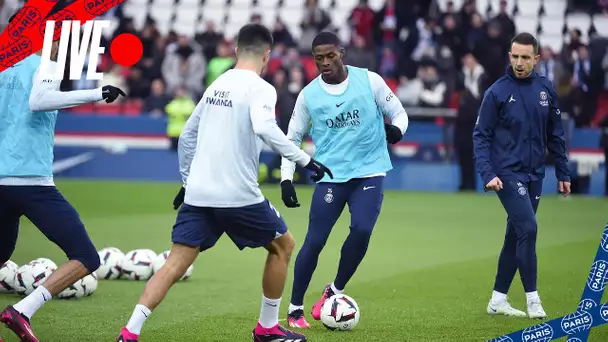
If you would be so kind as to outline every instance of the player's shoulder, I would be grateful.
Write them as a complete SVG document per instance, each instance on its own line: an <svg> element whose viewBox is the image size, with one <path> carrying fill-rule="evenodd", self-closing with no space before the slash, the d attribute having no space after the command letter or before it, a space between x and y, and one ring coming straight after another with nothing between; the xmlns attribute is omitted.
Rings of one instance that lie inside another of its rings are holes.
<svg viewBox="0 0 608 342"><path fill-rule="evenodd" d="M485 94L487 95L491 95L495 96L499 95L504 92L509 90L511 88L512 84L508 76L504 75L497 80L486 90Z"/></svg>
<svg viewBox="0 0 608 342"><path fill-rule="evenodd" d="M539 83L546 88L551 92L553 92L555 88L553 83L547 76L536 73L536 77L535 77L538 83Z"/></svg>

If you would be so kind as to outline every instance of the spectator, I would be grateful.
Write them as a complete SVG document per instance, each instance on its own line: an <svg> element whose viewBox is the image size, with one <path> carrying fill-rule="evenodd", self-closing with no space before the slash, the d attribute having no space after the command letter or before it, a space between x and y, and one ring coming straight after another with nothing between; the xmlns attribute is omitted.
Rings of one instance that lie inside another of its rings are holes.
<svg viewBox="0 0 608 342"><path fill-rule="evenodd" d="M376 55L373 50L366 47L366 41L364 37L358 35L354 35L353 40L354 46L349 49L345 57L346 63L353 66L368 69L372 71L376 71Z"/></svg>
<svg viewBox="0 0 608 342"><path fill-rule="evenodd" d="M385 4L381 10L377 13L375 21L375 31L378 32L375 42L377 46L394 46L398 39L398 21L395 0L386 0Z"/></svg>
<svg viewBox="0 0 608 342"><path fill-rule="evenodd" d="M165 109L168 116L167 129L167 135L170 139L171 143L171 149L177 152L179 137L188 119L196 107L196 103L192 100L192 95L188 93L186 87L182 86L177 86L175 94L175 98L169 102Z"/></svg>
<svg viewBox="0 0 608 342"><path fill-rule="evenodd" d="M594 82L595 65L592 65L587 47L584 45L579 45L576 55L577 56L573 64L572 73L573 77L572 82L575 99L575 103L580 109L579 114L575 119L577 127L583 127L589 125L593 116L594 116L597 102L598 91Z"/></svg>
<svg viewBox="0 0 608 342"><path fill-rule="evenodd" d="M352 34L351 43L356 45L355 41L358 36L362 38L365 46L373 46L373 31L375 16L374 11L369 7L368 0L359 0L358 4L351 12L348 23L351 27Z"/></svg>
<svg viewBox="0 0 608 342"><path fill-rule="evenodd" d="M205 86L208 87L218 77L226 71L234 66L235 62L232 51L230 43L224 41L219 44L217 48L217 56L210 60L208 67L207 74L205 81Z"/></svg>
<svg viewBox="0 0 608 342"><path fill-rule="evenodd" d="M147 98L150 94L150 89L151 85L149 80L143 77L142 69L135 67L131 68L126 80L127 85L129 90L128 93L128 97L131 99L143 99Z"/></svg>
<svg viewBox="0 0 608 342"><path fill-rule="evenodd" d="M491 20L498 23L501 27L501 32L505 35L505 39L511 40L510 39L515 36L516 29L515 24L511 17L507 12L507 0L501 0L499 6L499 13Z"/></svg>
<svg viewBox="0 0 608 342"><path fill-rule="evenodd" d="M275 45L277 44L281 44L287 47L291 48L296 46L296 45L292 36L281 19L277 18L274 29L273 34L274 41Z"/></svg>
<svg viewBox="0 0 608 342"><path fill-rule="evenodd" d="M203 90L203 81L207 67L205 58L204 58L201 47L193 41L188 36L180 36L177 43L167 46L165 59L162 64L162 74L167 86L167 90L171 93L175 92L179 87L184 86L187 91L198 97L202 96Z"/></svg>
<svg viewBox="0 0 608 342"><path fill-rule="evenodd" d="M171 99L168 95L166 95L164 83L161 79L156 79L152 81L151 88L151 94L144 101L143 112L155 117L160 117L166 114L165 109L169 103Z"/></svg>
<svg viewBox="0 0 608 342"><path fill-rule="evenodd" d="M418 106L419 102L420 95L422 90L422 84L420 80L415 78L413 79L409 79L405 76L399 76L399 83L396 94L397 98L402 102L405 107L414 107Z"/></svg>
<svg viewBox="0 0 608 342"><path fill-rule="evenodd" d="M420 75L419 77L422 83L422 89L419 98L419 107L438 108L445 106L445 97L447 88L445 83L438 74L435 66L431 63L427 63L426 65L422 65L420 69Z"/></svg>
<svg viewBox="0 0 608 342"><path fill-rule="evenodd" d="M310 53L310 47L315 36L320 32L325 29L331 24L331 20L328 14L323 10L318 7L317 0L306 0L304 11L303 18L300 24L301 30L302 30L299 42L299 50L303 53Z"/></svg>
<svg viewBox="0 0 608 342"><path fill-rule="evenodd" d="M195 36L195 41L202 46L205 59L208 61L217 56L217 47L219 43L223 40L223 35L216 31L215 24L213 21L207 21L205 25L205 31L201 33L197 33Z"/></svg>
<svg viewBox="0 0 608 342"><path fill-rule="evenodd" d="M387 78L393 78L396 76L397 66L397 57L393 51L390 47L387 46L382 49L382 54L381 58L378 72L382 77Z"/></svg>
<svg viewBox="0 0 608 342"><path fill-rule="evenodd" d="M600 145L603 150L605 159L605 166L604 164L605 172L605 196L608 197L608 114L600 123L599 125L602 130L601 140L600 141Z"/></svg>
<svg viewBox="0 0 608 342"><path fill-rule="evenodd" d="M474 191L476 188L476 178L472 136L477 116L477 111L481 104L482 97L488 84L484 79L484 69L471 53L466 53L462 60L463 67L459 74L458 80L456 88L460 95L460 101L458 109L458 114L455 121L455 127L454 144L458 158L458 162L460 167L460 191Z"/></svg>
<svg viewBox="0 0 608 342"><path fill-rule="evenodd" d="M413 60L418 62L426 57L432 59L436 57L436 50L435 52L436 44L434 34L434 29L435 25L434 21L430 18L420 18L416 23L418 34L418 43L413 53L412 58Z"/></svg>

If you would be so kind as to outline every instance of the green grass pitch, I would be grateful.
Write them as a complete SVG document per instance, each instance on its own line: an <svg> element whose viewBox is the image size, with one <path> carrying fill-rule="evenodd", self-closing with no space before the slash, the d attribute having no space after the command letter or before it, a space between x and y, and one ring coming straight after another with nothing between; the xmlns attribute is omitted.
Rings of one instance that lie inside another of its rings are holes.
<svg viewBox="0 0 608 342"><path fill-rule="evenodd" d="M353 332L331 332L310 318L309 308L318 298L323 286L334 279L342 243L348 233L349 215L346 209L334 230L323 252L306 297L307 316L314 326L306 332L310 341L482 341L538 323L528 319L487 316L485 312L493 284L498 256L504 236L506 216L495 195L394 192L387 191L383 208L366 257L345 291L359 303L362 319ZM142 341L248 341L259 312L261 297L261 276L265 255L265 250L247 250L240 252L225 235L213 249L200 255L195 264L193 277L174 286L164 301L143 326ZM539 292L550 319L562 316L576 309L608 215L608 200L576 197L568 200L547 196L542 198L538 214L539 228L538 244ZM178 185L162 183L75 181L59 180L58 187L80 212L97 249L112 246L128 251L137 248L151 248L158 253L170 247L170 234L175 215L171 203ZM121 328L127 322L145 282L119 281L100 281L98 289L91 297L78 300L52 300L33 317L33 329L41 341L114 341ZM48 257L58 263L67 260L62 252L24 218L17 248L12 260L21 265L39 257ZM300 246L306 233L311 188L299 187L300 209L287 209L282 205L278 186L264 187L263 191L281 212ZM518 276L511 287L510 300L515 307L525 310L525 296ZM294 255L279 317L285 319L291 289ZM608 341L608 325L592 330L589 341ZM0 295L0 307L12 304L19 299L14 295ZM0 334L7 341L17 341L3 325Z"/></svg>

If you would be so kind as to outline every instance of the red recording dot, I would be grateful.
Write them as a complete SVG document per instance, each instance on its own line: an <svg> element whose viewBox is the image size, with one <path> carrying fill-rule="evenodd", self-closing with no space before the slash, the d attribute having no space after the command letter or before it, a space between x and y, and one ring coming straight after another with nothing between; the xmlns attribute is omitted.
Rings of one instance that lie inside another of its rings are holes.
<svg viewBox="0 0 608 342"><path fill-rule="evenodd" d="M110 46L110 53L113 60L116 64L127 67L136 64L141 58L143 54L143 44L137 36L127 33L123 33L115 37Z"/></svg>

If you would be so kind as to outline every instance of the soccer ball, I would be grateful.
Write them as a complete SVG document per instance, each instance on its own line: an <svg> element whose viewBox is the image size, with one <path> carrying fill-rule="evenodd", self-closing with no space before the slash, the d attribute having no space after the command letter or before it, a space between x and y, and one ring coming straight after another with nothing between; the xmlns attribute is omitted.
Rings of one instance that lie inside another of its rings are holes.
<svg viewBox="0 0 608 342"><path fill-rule="evenodd" d="M117 279L121 276L122 272L122 262L125 257L124 253L117 248L110 247L102 249L98 252L100 259L101 266L94 272L97 278L101 279L112 280Z"/></svg>
<svg viewBox="0 0 608 342"><path fill-rule="evenodd" d="M156 256L153 260L153 269L154 273L157 273L163 265L164 265L170 254L169 250L163 252ZM190 265L183 276L179 279L181 280L185 280L192 276L193 270L193 265Z"/></svg>
<svg viewBox="0 0 608 342"><path fill-rule="evenodd" d="M22 295L28 295L32 293L36 288L44 283L48 277L52 274L53 270L44 266L42 263L37 263L35 264L27 264L20 267L17 271L14 278L15 288L16 292Z"/></svg>
<svg viewBox="0 0 608 342"><path fill-rule="evenodd" d="M15 289L15 276L19 267L17 264L9 260L0 267L0 293L12 293Z"/></svg>
<svg viewBox="0 0 608 342"><path fill-rule="evenodd" d="M321 309L321 320L324 326L330 330L342 330L340 331L352 330L358 324L360 317L360 312L357 303L350 297L344 294L339 294L331 297L325 301Z"/></svg>
<svg viewBox="0 0 608 342"><path fill-rule="evenodd" d="M30 262L29 264L33 265L36 264L41 264L46 267L52 270L53 271L57 269L58 268L56 264L51 259L45 258L39 258Z"/></svg>
<svg viewBox="0 0 608 342"><path fill-rule="evenodd" d="M65 289L56 296L59 298L64 299L68 299L81 298L86 296L90 296L97 289L98 283L96 273L92 273L79 280L69 287Z"/></svg>
<svg viewBox="0 0 608 342"><path fill-rule="evenodd" d="M156 257L156 253L150 250L142 249L137 249L128 252L122 260L122 271L126 278L130 280L147 280L152 276L153 272L152 260Z"/></svg>

